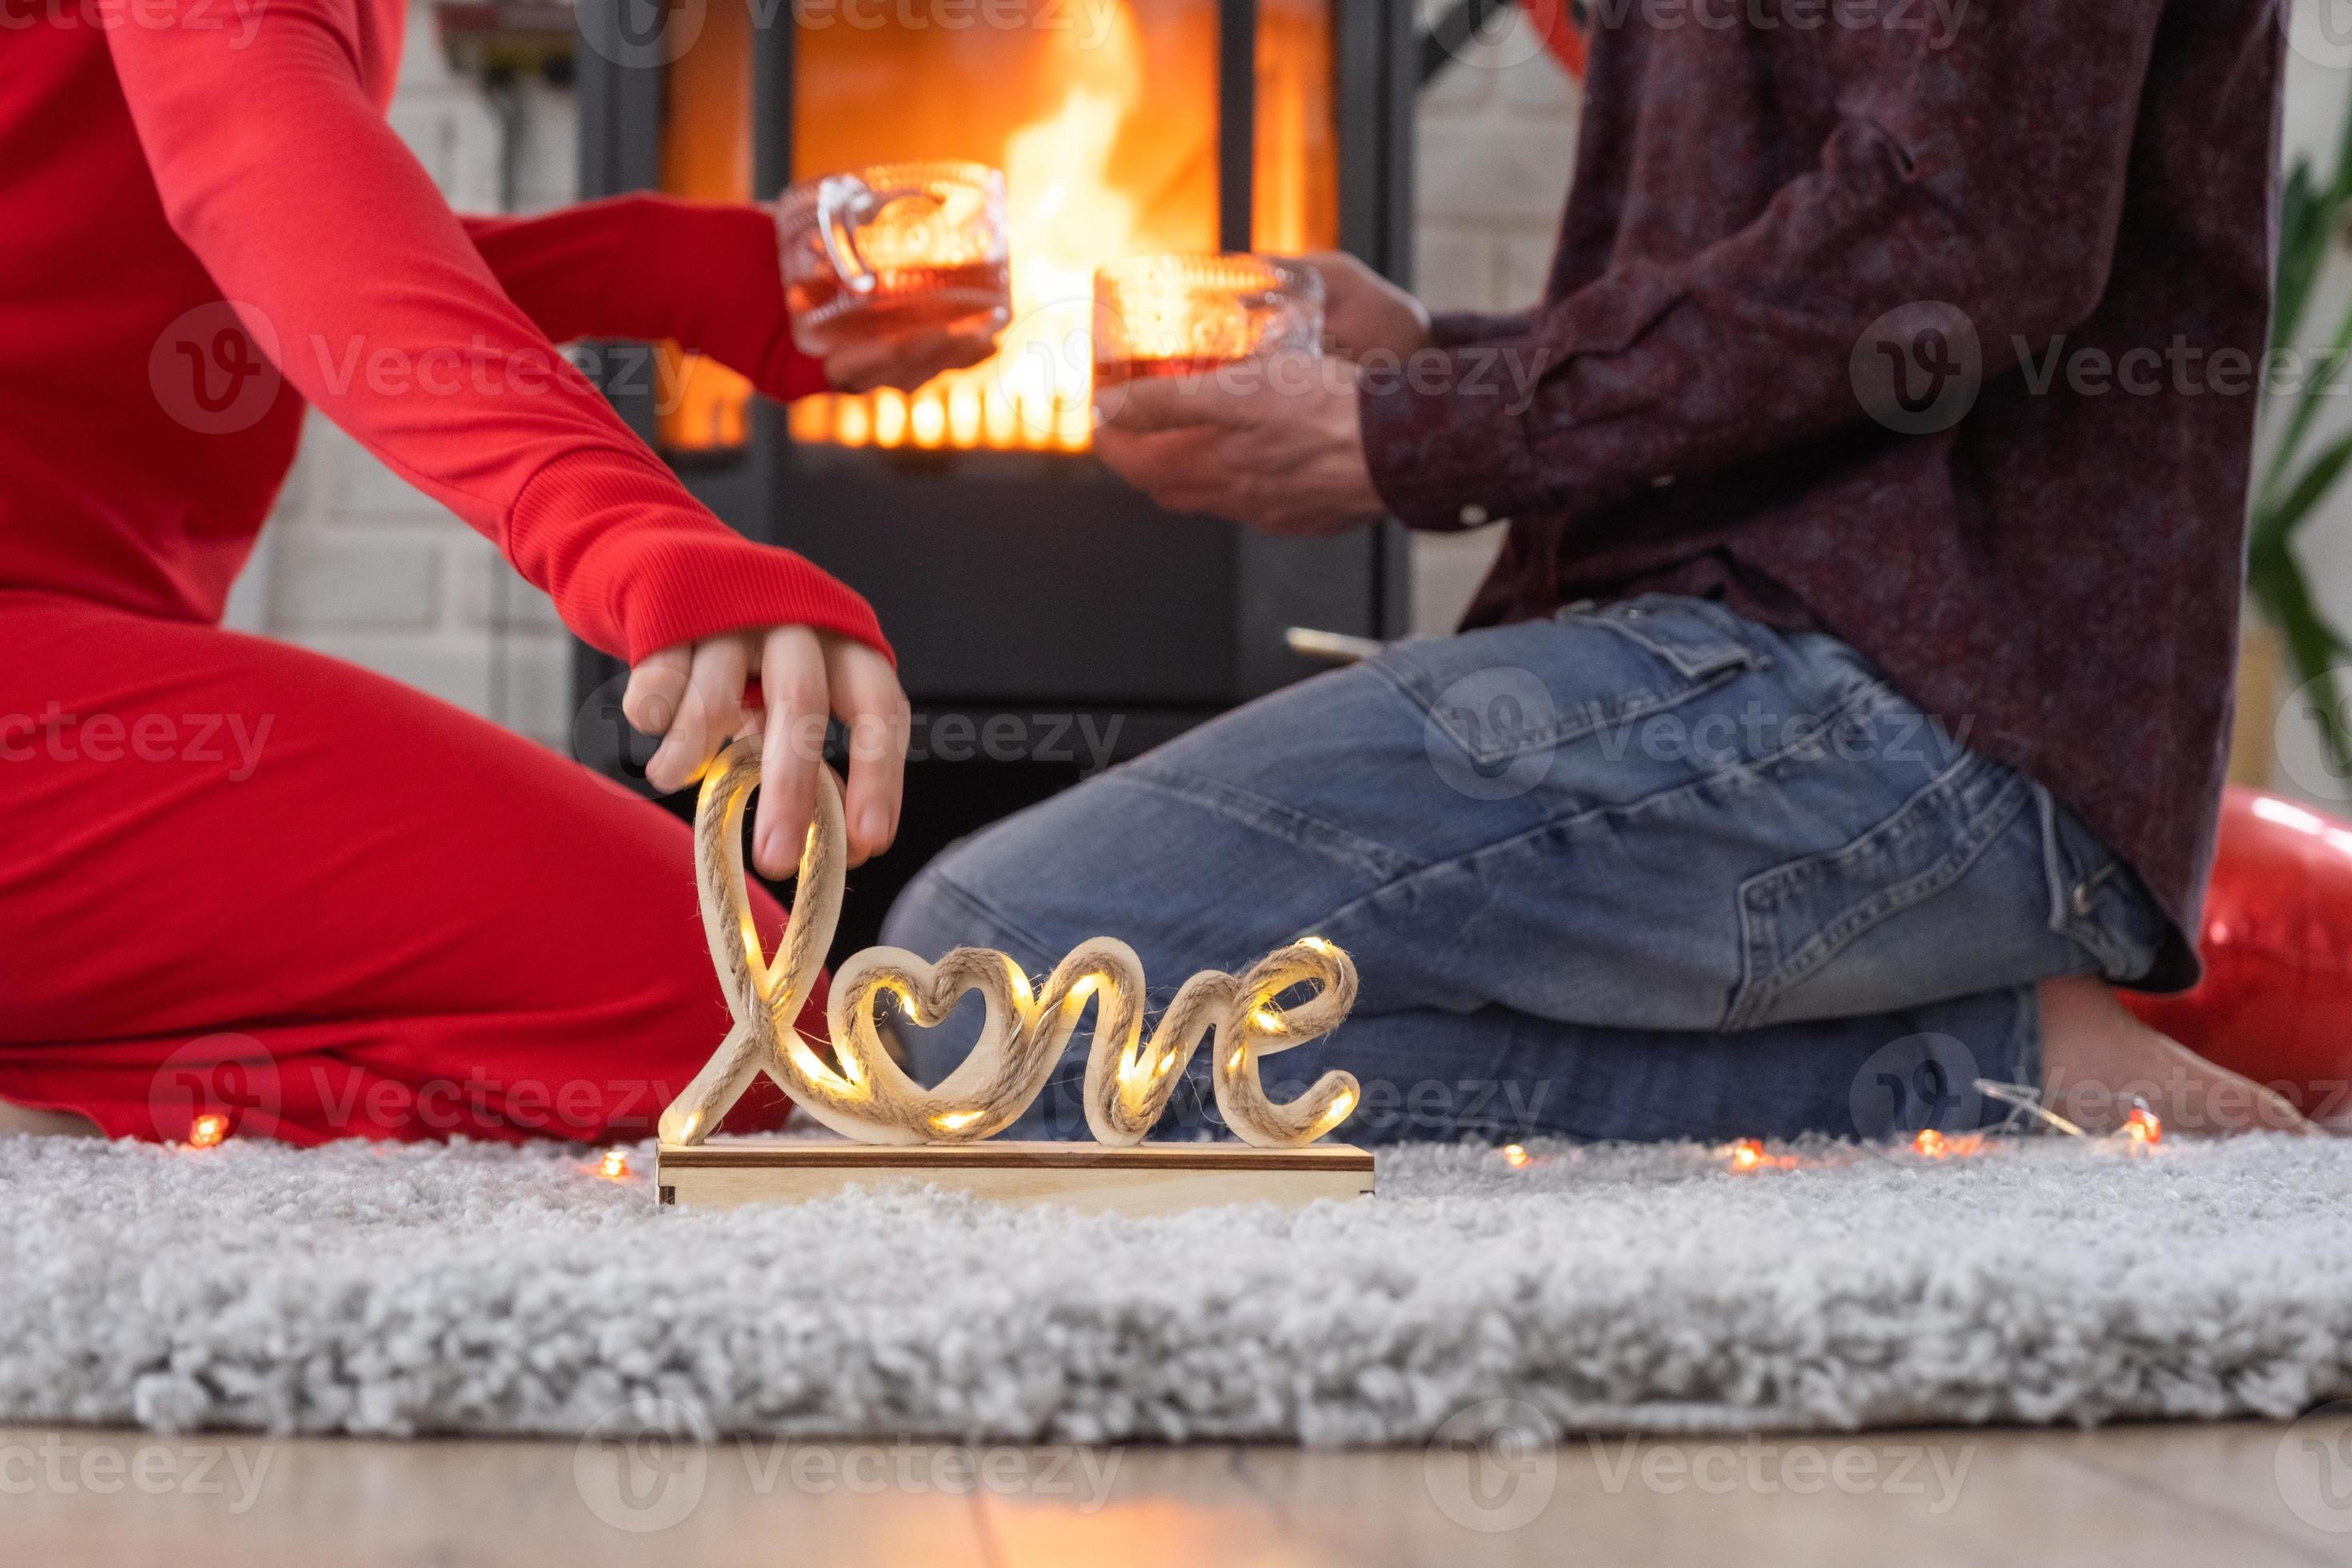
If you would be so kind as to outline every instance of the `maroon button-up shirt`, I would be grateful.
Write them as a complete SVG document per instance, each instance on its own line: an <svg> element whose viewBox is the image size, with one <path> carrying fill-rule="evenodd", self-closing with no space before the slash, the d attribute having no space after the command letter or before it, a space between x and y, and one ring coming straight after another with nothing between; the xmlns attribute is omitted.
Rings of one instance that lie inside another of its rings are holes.
<svg viewBox="0 0 2352 1568"><path fill-rule="evenodd" d="M1509 517L1509 542L1465 624L1534 617L1565 602L1654 590L1713 593L1762 620L1822 628L1856 647L1969 744L2045 784L2133 867L2183 932L2197 930L2226 758L2252 434L2270 299L2283 22L2271 0L1598 0L1574 184L1545 302L1528 316L1441 321L1442 365L1367 381L1362 422L1376 484L1400 518L1433 530ZM2188 984L2196 961L2179 935L2147 984Z"/></svg>

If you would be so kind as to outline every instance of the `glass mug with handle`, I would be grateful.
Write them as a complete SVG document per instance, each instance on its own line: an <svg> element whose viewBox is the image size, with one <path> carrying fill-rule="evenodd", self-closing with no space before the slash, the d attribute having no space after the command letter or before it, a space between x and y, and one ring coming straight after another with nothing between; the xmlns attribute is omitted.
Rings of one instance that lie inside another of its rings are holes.
<svg viewBox="0 0 2352 1568"><path fill-rule="evenodd" d="M803 353L821 357L856 342L934 330L994 331L1011 319L1009 252L1004 176L987 165L960 160L880 163L803 183L788 190L777 207L782 264L794 341Z"/></svg>
<svg viewBox="0 0 2352 1568"><path fill-rule="evenodd" d="M1099 393L1141 378L1200 374L1228 363L1282 355L1318 355L1324 326L1324 289L1319 275L1309 266L1246 253L1134 256L1106 264L1095 273L1093 341L1095 385Z"/></svg>

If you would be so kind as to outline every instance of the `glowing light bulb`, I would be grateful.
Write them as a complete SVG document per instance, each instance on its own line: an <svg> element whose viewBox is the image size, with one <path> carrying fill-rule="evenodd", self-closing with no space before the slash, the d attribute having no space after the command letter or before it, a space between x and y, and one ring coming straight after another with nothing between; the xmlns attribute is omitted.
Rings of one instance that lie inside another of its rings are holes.
<svg viewBox="0 0 2352 1568"><path fill-rule="evenodd" d="M1763 1163L1764 1154L1760 1142L1752 1138L1738 1140L1728 1147L1729 1166L1735 1171L1741 1172L1754 1171Z"/></svg>
<svg viewBox="0 0 2352 1568"><path fill-rule="evenodd" d="M1338 951L1332 943L1318 936L1310 935L1300 939L1298 944L1318 953L1328 955L1334 953Z"/></svg>
<svg viewBox="0 0 2352 1568"><path fill-rule="evenodd" d="M1921 1129L1913 1141L1912 1147L1915 1152L1926 1158L1941 1158L1947 1152L1947 1142L1943 1134L1936 1128Z"/></svg>
<svg viewBox="0 0 2352 1568"><path fill-rule="evenodd" d="M1523 1168L1530 1163L1531 1157L1523 1145L1515 1143L1506 1146L1501 1152L1502 1158L1507 1164L1515 1169Z"/></svg>
<svg viewBox="0 0 2352 1568"><path fill-rule="evenodd" d="M934 1125L944 1131L957 1131L979 1121L983 1113L977 1109L959 1111L940 1113L933 1118Z"/></svg>
<svg viewBox="0 0 2352 1568"><path fill-rule="evenodd" d="M2136 1144L2151 1145L2160 1142L2163 1135L2160 1119L2145 1105L2139 1105L2131 1111L2123 1127L2124 1135Z"/></svg>
<svg viewBox="0 0 2352 1568"><path fill-rule="evenodd" d="M1278 1033L1286 1026L1281 1014L1270 1005L1261 1005L1251 1016L1251 1021L1259 1028L1268 1032Z"/></svg>
<svg viewBox="0 0 2352 1568"><path fill-rule="evenodd" d="M207 1112L198 1115L192 1122L188 1139L189 1147L201 1149L215 1147L224 1142L229 1131L228 1118L217 1112Z"/></svg>
<svg viewBox="0 0 2352 1568"><path fill-rule="evenodd" d="M602 1156L597 1168L599 1175L614 1180L625 1179L630 1173L630 1163L625 1150L616 1147L606 1150Z"/></svg>

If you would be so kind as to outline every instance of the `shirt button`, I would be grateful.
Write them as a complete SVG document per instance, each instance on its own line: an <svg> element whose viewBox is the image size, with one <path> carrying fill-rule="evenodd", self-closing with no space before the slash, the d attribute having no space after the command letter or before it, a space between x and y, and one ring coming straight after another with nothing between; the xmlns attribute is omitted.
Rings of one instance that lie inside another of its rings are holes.
<svg viewBox="0 0 2352 1568"><path fill-rule="evenodd" d="M1475 503L1464 505L1460 511L1459 518L1463 525L1474 527L1483 525L1489 521L1489 514L1486 509Z"/></svg>
<svg viewBox="0 0 2352 1568"><path fill-rule="evenodd" d="M2088 916L2092 910L2094 900L2094 885L2086 880L2074 888L2071 900L2074 910L2078 916Z"/></svg>

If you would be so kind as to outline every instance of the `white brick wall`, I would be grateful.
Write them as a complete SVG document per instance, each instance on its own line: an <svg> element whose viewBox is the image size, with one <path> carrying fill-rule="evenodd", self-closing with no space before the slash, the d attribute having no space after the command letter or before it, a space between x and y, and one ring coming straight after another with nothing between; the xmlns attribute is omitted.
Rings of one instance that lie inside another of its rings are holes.
<svg viewBox="0 0 2352 1568"><path fill-rule="evenodd" d="M328 421L313 415L299 461L231 606L231 623L366 665L551 744L564 745L570 723L567 642L547 600L502 564L486 541L398 479ZM1573 151L1573 88L1514 14L1509 28L1473 47L1423 97L1420 126L1421 201L1417 237L1422 290L1434 308L1501 309L1530 303L1538 292ZM415 11L393 124L461 211L493 211L499 206L499 122L479 90L446 69L425 5ZM520 208L535 211L574 197L576 120L570 95L533 87L520 150ZM1416 542L1415 627L1449 629L1499 542L1489 531Z"/></svg>

